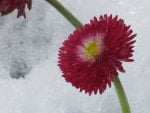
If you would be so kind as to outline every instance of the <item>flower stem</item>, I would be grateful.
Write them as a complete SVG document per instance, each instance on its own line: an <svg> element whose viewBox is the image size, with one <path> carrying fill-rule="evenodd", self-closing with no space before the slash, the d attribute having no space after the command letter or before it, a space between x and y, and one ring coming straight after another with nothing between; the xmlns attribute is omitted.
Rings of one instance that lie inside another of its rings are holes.
<svg viewBox="0 0 150 113"><path fill-rule="evenodd" d="M59 11L75 28L79 28L84 25L71 13L57 0L45 0L49 3ZM131 113L130 110L130 109L125 93L122 85L118 77L117 76L114 82L115 87L119 100L122 110L123 113Z"/></svg>
<svg viewBox="0 0 150 113"><path fill-rule="evenodd" d="M69 12L58 0L45 0L49 3L59 11L71 24L76 28L80 28L82 25L82 23L73 15L71 15L73 14Z"/></svg>
<svg viewBox="0 0 150 113"><path fill-rule="evenodd" d="M115 88L118 96L119 100L122 110L123 113L131 113L129 103L128 105L128 101L123 87L119 78L117 77L116 76L114 83Z"/></svg>

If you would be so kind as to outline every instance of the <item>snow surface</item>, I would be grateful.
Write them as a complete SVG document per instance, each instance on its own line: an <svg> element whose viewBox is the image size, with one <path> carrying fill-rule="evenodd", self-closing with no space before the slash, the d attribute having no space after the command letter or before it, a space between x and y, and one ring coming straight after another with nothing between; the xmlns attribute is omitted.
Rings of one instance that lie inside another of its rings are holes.
<svg viewBox="0 0 150 113"><path fill-rule="evenodd" d="M89 96L80 92L69 84L65 82L64 78L61 77L61 73L57 65L58 49L62 44L62 43L74 29L56 10L43 0L33 0L33 7L31 11L27 11L27 18L25 19L22 17L18 19L16 17L16 11L4 17L0 17L0 113L121 113L120 106L114 88L108 88L103 95L98 95L100 94ZM149 13L150 9L149 5L150 1L148 0L61 0L62 3L75 15L84 23L86 23L95 16L99 17L99 15L107 13L108 14L118 15L126 20L126 23L132 25L134 32L138 34L137 39L134 56L135 62L133 63L123 63L126 69L126 73L120 74L120 78L125 88L132 109L132 113L150 113L150 75L150 43L149 33L150 27L150 17ZM11 78L10 76L18 78L20 74L22 77L26 76L24 80L23 78L17 79Z"/></svg>

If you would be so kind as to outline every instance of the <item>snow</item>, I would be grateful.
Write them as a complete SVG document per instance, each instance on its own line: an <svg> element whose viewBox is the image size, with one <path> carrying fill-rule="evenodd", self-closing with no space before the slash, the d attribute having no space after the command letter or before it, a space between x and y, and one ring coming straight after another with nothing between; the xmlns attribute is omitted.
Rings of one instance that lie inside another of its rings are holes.
<svg viewBox="0 0 150 113"><path fill-rule="evenodd" d="M0 89L0 113L121 113L120 106L114 88L107 88L103 95L98 95L100 94L89 96L80 92L68 83L66 83L57 65L58 49L62 44L62 43L74 29L66 19L62 16L52 7L48 3L43 0L34 0L32 10L27 12L27 18L25 19L22 17L18 19L16 17L16 11L6 16L0 18ZM84 23L88 23L90 19L95 16L98 17L102 14L113 14L125 19L126 23L132 25L134 32L138 34L135 46L134 63L123 63L126 69L126 73L120 73L120 77L125 89L132 109L132 113L149 113L150 109L150 101L149 97L150 93L149 89L150 87L150 69L149 71L150 63L150 51L149 53L150 43L149 32L150 26L149 5L150 1L146 0L100 0L95 1L91 0L61 0L62 3L77 17ZM25 79L21 78L25 75ZM18 77L19 79L13 79ZM20 74L22 77L19 78Z"/></svg>

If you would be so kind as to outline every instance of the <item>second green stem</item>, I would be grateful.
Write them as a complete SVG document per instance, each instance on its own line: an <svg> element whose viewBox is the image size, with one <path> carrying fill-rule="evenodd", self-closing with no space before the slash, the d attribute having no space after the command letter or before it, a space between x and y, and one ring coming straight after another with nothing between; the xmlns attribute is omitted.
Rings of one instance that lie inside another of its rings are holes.
<svg viewBox="0 0 150 113"><path fill-rule="evenodd" d="M60 2L57 1L59 0L45 0L49 3L59 11L71 24L76 28L80 28L82 25L82 24L73 14L72 16L72 12L71 14Z"/></svg>

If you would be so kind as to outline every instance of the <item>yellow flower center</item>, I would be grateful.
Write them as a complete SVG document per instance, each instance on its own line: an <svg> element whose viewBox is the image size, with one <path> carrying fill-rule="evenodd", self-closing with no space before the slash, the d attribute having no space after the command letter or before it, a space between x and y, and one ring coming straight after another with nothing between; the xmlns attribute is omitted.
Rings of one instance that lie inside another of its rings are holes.
<svg viewBox="0 0 150 113"><path fill-rule="evenodd" d="M90 59L96 58L100 53L100 47L98 42L94 40L93 40L89 42L88 41L87 47L86 45L84 53L87 58Z"/></svg>

